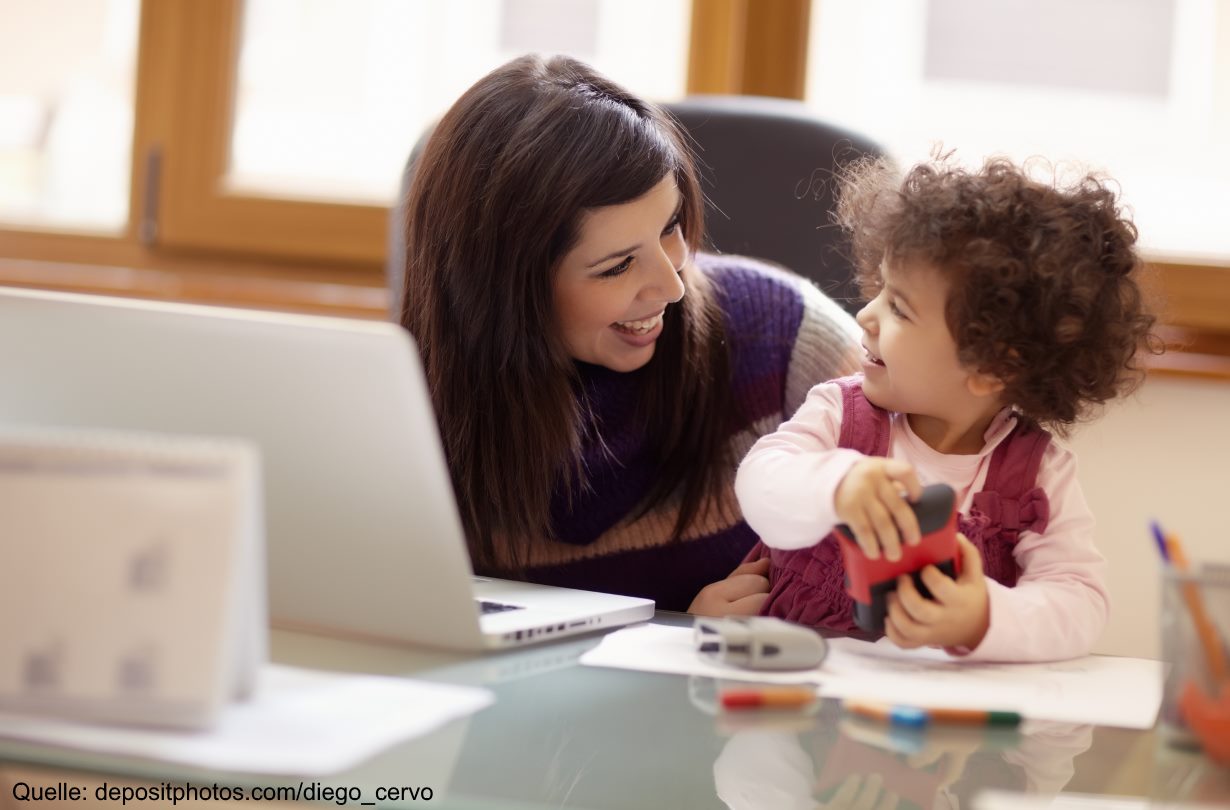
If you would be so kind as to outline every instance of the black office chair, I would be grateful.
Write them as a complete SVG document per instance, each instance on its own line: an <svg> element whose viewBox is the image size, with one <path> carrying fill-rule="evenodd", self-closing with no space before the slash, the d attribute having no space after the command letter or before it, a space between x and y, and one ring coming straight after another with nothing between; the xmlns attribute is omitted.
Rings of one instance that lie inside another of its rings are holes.
<svg viewBox="0 0 1230 810"><path fill-rule="evenodd" d="M884 151L868 138L822 122L799 101L743 96L696 96L664 105L692 137L707 199L706 226L708 241L717 252L749 255L776 262L812 280L851 313L857 311L859 299L845 238L832 220L835 184L834 173L839 167L866 155L880 156ZM430 134L428 130L415 145L405 167L398 204L391 211L387 273L392 318L399 318L404 274L404 201L413 177L415 163Z"/></svg>

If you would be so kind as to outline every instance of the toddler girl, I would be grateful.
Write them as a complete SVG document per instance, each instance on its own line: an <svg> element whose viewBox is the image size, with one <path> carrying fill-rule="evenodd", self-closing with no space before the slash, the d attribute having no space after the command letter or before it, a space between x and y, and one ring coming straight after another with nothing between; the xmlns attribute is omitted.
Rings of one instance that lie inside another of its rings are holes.
<svg viewBox="0 0 1230 810"><path fill-rule="evenodd" d="M1103 559L1093 545L1094 522L1077 481L1073 452L1053 441L1098 405L1134 388L1141 381L1136 351L1153 345L1152 318L1142 305L1135 229L1120 210L1114 193L1092 175L1065 189L1036 181L1006 159L994 159L972 172L941 158L913 168L902 181L884 161L865 163L846 177L837 219L852 237L861 286L870 300L857 317L863 333L863 373L816 386L792 419L756 443L737 471L736 492L747 522L763 540L747 558L770 557L770 593L760 613L841 632L854 630L834 526L845 522L867 556L900 559L901 545L919 542L919 527L907 501L918 498L923 484L946 482L958 493L961 574L954 580L930 565L920 575L932 598L924 598L909 576L902 576L887 601L886 636L901 647L936 646L980 660L1054 660L1086 655L1104 627L1108 611Z"/></svg>

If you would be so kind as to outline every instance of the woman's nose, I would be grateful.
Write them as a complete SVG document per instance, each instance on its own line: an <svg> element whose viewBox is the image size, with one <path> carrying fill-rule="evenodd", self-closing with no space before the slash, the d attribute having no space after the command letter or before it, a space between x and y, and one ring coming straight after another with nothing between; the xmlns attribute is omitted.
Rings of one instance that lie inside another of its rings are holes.
<svg viewBox="0 0 1230 810"><path fill-rule="evenodd" d="M642 293L644 297L649 297L669 303L675 303L682 299L685 293L686 289L681 276L681 265L677 266L670 255L664 251L660 251L655 258L652 277Z"/></svg>

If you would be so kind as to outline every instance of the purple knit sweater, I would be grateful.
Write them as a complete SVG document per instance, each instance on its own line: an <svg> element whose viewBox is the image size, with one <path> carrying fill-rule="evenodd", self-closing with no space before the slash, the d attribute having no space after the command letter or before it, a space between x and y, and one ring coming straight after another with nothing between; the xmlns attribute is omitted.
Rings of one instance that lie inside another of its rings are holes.
<svg viewBox="0 0 1230 810"><path fill-rule="evenodd" d="M714 507L701 514L679 542L670 541L678 504L671 501L642 516L635 517L654 480L653 454L634 412L641 371L622 373L580 363L581 381L601 431L606 449L592 443L582 448L588 486L555 493L552 512L554 538L531 548L526 577L535 582L653 598L661 609L685 610L701 587L727 577L758 539L741 518L733 492L733 470ZM700 256L696 263L709 278L723 308L731 361L735 412L744 416L731 435L732 463L736 465L757 437L772 430L800 404L811 386L854 369L857 328L849 317L809 283L749 258Z"/></svg>

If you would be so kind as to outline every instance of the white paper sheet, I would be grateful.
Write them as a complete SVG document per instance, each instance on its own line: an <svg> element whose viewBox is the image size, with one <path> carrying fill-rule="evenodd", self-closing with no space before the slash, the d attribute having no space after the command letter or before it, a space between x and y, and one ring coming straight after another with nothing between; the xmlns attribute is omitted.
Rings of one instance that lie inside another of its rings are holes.
<svg viewBox="0 0 1230 810"><path fill-rule="evenodd" d="M269 665L262 668L255 698L225 707L215 728L202 732L180 732L84 724L15 714L0 714L0 737L87 751L144 758L230 772L307 776L321 776L346 770L391 745L426 734L453 719L467 716L492 703L495 698L489 690L386 677L340 674Z"/></svg>
<svg viewBox="0 0 1230 810"><path fill-rule="evenodd" d="M1004 791L982 791L975 796L972 803L973 810L1181 810L1214 810L1214 805L1171 801L1152 801L1146 798L1067 793L1053 796L1016 793Z"/></svg>
<svg viewBox="0 0 1230 810"><path fill-rule="evenodd" d="M1158 661L1093 655L1072 661L1036 664L991 664L963 661L936 649L903 651L886 640L874 643L845 638L831 639L829 656L819 669L781 673L748 670L712 662L696 653L691 628L650 624L619 630L605 637L599 645L580 658L587 665L774 683L815 683L824 697L851 698L916 706L1011 710L1033 719L1144 729L1154 725L1161 700L1162 666Z"/></svg>

